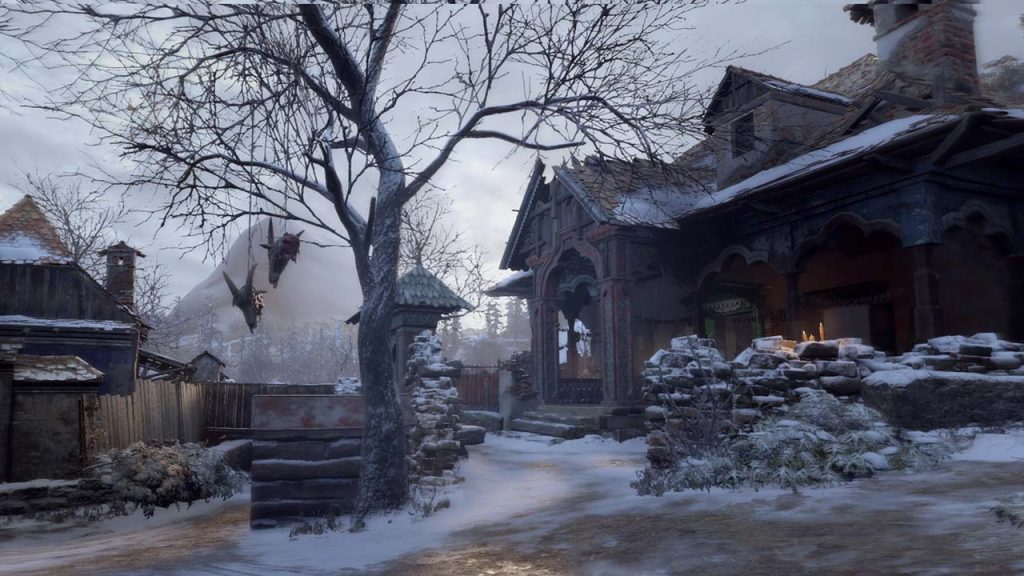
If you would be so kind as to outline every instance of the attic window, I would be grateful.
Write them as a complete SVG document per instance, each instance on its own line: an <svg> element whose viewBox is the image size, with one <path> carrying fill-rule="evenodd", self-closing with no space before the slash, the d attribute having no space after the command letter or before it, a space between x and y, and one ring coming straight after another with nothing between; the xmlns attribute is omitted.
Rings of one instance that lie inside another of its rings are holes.
<svg viewBox="0 0 1024 576"><path fill-rule="evenodd" d="M739 157L753 150L755 139L754 116L752 112L738 118L732 124L732 148L734 157Z"/></svg>

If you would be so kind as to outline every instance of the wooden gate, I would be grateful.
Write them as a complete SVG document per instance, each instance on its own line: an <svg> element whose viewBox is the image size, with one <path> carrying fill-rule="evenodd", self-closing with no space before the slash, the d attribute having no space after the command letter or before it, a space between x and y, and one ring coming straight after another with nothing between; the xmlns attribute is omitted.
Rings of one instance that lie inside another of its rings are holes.
<svg viewBox="0 0 1024 576"><path fill-rule="evenodd" d="M498 411L498 392L499 366L494 365L490 366L465 366L460 376L455 382L463 408L471 410L479 410Z"/></svg>

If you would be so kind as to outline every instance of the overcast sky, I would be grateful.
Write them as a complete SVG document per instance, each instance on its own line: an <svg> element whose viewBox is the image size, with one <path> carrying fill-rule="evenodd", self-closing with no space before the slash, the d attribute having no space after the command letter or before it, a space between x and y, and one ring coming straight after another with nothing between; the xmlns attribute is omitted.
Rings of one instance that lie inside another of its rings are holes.
<svg viewBox="0 0 1024 576"><path fill-rule="evenodd" d="M751 0L743 5L716 6L696 14L692 19L704 45L728 47L748 54L775 47L766 53L744 59L740 65L802 83L812 83L862 55L874 51L872 28L853 24L842 10L843 1ZM507 157L508 147L502 143L475 143L458 149L455 160L440 173L435 182L455 199L455 216L470 238L484 246L493 262L493 276L500 277L497 266L525 184L534 153L520 152ZM23 109L15 115L0 110L0 212L21 197L17 188L22 170L56 173L74 170L90 158L112 158L116 151L98 150L87 145L95 139L80 125ZM135 222L118 231L124 239L145 250L151 259L165 263L171 273L170 286L175 295L182 295L211 272L214 262L204 262L201 254L182 255L168 248L179 244L174 230L158 230L149 222ZM1024 58L1024 34L1017 25L1024 5L1018 0L980 0L976 25L979 61L986 62L1008 53ZM18 81L9 74L0 78L0 90L9 91ZM722 71L715 71L701 81L717 83ZM560 156L546 155L549 164L558 161ZM0 52L10 53L4 41L0 41Z"/></svg>

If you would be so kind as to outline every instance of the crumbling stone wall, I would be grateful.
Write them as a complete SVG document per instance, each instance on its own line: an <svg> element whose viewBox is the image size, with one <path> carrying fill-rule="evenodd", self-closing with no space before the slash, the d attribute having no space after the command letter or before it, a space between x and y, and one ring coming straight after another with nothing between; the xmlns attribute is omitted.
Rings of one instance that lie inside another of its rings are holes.
<svg viewBox="0 0 1024 576"><path fill-rule="evenodd" d="M411 403L415 421L409 436L410 450L410 483L425 486L443 486L459 481L454 469L459 457L467 454L457 436L461 427L458 412L458 392L452 381L461 374L461 364L447 361L441 353L442 345L440 338L430 331L424 331L416 336L409 348L407 385L410 389Z"/></svg>
<svg viewBox="0 0 1024 576"><path fill-rule="evenodd" d="M670 348L658 351L646 362L643 374L648 436L648 459L656 469L671 465L668 435L696 419L713 420L714 433L725 433L754 423L769 414L785 413L790 405L800 401L803 390L821 389L835 396L861 400L885 414L895 425L919 429L961 426L974 423L991 424L1020 420L1024 407L1024 344L1000 340L995 334L985 333L971 336L944 336L915 346L912 351L892 358L855 338L796 343L777 336L755 339L750 347L727 363L712 341L691 335L672 339Z"/></svg>

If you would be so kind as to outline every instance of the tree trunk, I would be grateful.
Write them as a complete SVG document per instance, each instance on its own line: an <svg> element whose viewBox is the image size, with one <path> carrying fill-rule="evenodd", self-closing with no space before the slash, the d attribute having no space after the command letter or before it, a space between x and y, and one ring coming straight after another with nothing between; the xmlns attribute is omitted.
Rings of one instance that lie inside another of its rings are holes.
<svg viewBox="0 0 1024 576"><path fill-rule="evenodd" d="M383 233L376 236L381 240L375 245L370 269L371 283L364 288L364 301L360 316L358 345L362 386L365 403L365 419L361 454L362 458L361 472L356 504L356 517L358 523L370 512L400 508L405 503L408 496L407 445L398 393L393 380L393 356L390 332L397 272L399 239L397 233L398 211L385 208L377 212L377 223ZM389 234L385 228L393 228L396 234Z"/></svg>

